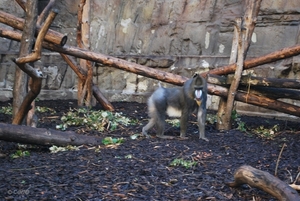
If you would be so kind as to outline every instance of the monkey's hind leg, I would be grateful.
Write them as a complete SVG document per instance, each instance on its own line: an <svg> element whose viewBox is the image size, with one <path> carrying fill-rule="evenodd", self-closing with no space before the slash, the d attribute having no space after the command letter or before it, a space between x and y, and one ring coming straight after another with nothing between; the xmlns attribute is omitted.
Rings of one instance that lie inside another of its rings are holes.
<svg viewBox="0 0 300 201"><path fill-rule="evenodd" d="M150 130L155 124L156 120L153 118L151 118L146 126L144 126L142 130L142 134L146 136L147 137L149 137L148 132L147 134L148 130Z"/></svg>
<svg viewBox="0 0 300 201"><path fill-rule="evenodd" d="M205 129L206 113L206 109L202 110L204 109L199 109L198 112L197 116L199 131L199 139L202 139L208 142L209 141L208 138L205 137Z"/></svg>

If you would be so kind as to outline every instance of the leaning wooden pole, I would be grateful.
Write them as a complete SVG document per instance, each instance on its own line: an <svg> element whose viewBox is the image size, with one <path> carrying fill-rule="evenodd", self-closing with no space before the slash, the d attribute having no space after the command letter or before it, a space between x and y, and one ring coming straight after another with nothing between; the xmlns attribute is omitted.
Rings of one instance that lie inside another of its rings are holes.
<svg viewBox="0 0 300 201"><path fill-rule="evenodd" d="M44 42L43 45L46 49L73 56L86 59L104 64L104 65L114 67L119 69L159 80L173 84L178 85L182 85L189 78L162 71L137 64L129 62L128 61L106 55L85 50L78 48L66 45L63 47L46 42ZM236 96L236 100L254 105L260 106L265 108L289 114L297 116L300 116L300 107L290 104L266 98L266 97L255 96L255 95L237 92ZM217 85L208 84L208 92L213 95L227 97L228 89ZM11 39L15 40L20 41L21 35L20 33L2 28L0 28L0 36Z"/></svg>
<svg viewBox="0 0 300 201"><path fill-rule="evenodd" d="M224 97L220 96L220 98L218 106L217 117L216 128L219 130L226 130L226 126L224 118L226 111L227 101L227 97ZM229 64L232 64L237 62L238 47L239 37L239 33L238 29L240 29L241 25L241 20L236 20L236 23L234 27L234 31L233 36L231 53L229 61ZM208 74L207 78L209 78L210 74Z"/></svg>
<svg viewBox="0 0 300 201"><path fill-rule="evenodd" d="M78 47L85 49L90 50L90 43L89 39L90 35L90 15L89 17L90 9L90 0L81 0L80 3L78 11L77 38L77 43ZM87 71L87 76L85 80L78 80L78 105L83 107L84 103L87 107L92 105L92 86L93 70L91 61L83 59L80 59L79 63L80 63L81 68L86 69Z"/></svg>
<svg viewBox="0 0 300 201"><path fill-rule="evenodd" d="M62 58L63 58L72 69L77 75L79 79L84 80L85 80L87 75L87 71L79 66L78 66L76 61L69 56L61 53ZM95 99L103 106L105 110L112 111L114 111L114 107L113 106L105 97L97 86L93 84L92 88Z"/></svg>

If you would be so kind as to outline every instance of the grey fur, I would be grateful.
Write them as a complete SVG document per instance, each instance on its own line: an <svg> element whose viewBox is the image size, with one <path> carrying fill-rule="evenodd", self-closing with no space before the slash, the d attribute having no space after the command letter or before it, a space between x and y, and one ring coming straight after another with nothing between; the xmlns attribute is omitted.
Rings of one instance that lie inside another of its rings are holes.
<svg viewBox="0 0 300 201"><path fill-rule="evenodd" d="M188 118L191 113L195 111L197 112L197 118L199 130L199 138L208 141L208 140L205 136L206 105L207 97L207 84L204 78L197 74L190 79L184 83L183 87L173 88L166 88L160 87L152 94L148 100L148 110L150 119L148 124L143 127L142 133L147 136L148 130L155 126L157 127L157 137L166 138L173 138L170 136L164 136L164 132L165 122L166 115L176 117L180 117L180 137L185 139L187 127ZM197 101L201 101L200 107L198 106L195 95L195 89L201 90L202 97Z"/></svg>

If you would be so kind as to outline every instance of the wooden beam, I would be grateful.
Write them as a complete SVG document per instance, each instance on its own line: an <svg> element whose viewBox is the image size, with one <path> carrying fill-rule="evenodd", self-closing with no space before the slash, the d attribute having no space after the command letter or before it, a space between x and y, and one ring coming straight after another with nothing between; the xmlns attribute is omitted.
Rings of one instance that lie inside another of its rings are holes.
<svg viewBox="0 0 300 201"><path fill-rule="evenodd" d="M107 66L111 66L119 69L134 73L166 82L178 85L182 85L188 78L183 76L177 75L167 72L162 71L137 64L126 61L121 59L98 53L93 52L78 48L66 45L63 47L53 44L47 42L43 42L43 47L50 50L74 56L79 58L83 58L92 61L101 63ZM300 116L300 107L290 104L279 101L274 100L264 97L260 97L255 95L239 92L237 92L235 99L239 101L259 106L281 112L297 116ZM227 88L216 85L208 84L208 91L210 94L225 97L227 97L228 92ZM8 38L19 41L22 36L14 31L5 29L0 27L0 36Z"/></svg>
<svg viewBox="0 0 300 201"><path fill-rule="evenodd" d="M11 26L14 28L22 31L24 26L24 20L21 18L16 17L13 15L0 11L0 22L7 25ZM45 37L45 40L49 42L57 44L62 46L66 44L67 40L67 35L64 35L58 32L49 29ZM35 30L35 34L36 36L41 29L41 28L42 27L38 26L33 30Z"/></svg>

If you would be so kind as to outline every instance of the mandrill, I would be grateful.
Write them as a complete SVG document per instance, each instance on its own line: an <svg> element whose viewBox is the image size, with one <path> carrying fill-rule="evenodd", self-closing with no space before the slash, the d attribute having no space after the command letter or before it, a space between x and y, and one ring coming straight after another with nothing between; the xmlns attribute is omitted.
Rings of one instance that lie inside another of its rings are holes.
<svg viewBox="0 0 300 201"><path fill-rule="evenodd" d="M165 119L167 114L170 117L180 117L180 137L185 139L187 128L188 118L191 113L195 111L197 112L197 119L199 130L199 138L208 141L208 140L205 136L206 107L207 95L207 87L206 80L196 73L192 78L188 80L184 83L183 87L173 88L166 88L160 87L152 94L148 100L148 110L150 119L148 124L142 128L142 134L148 136L147 133L148 130L155 126L157 127L157 137L164 138L172 138L172 136L164 136Z"/></svg>

